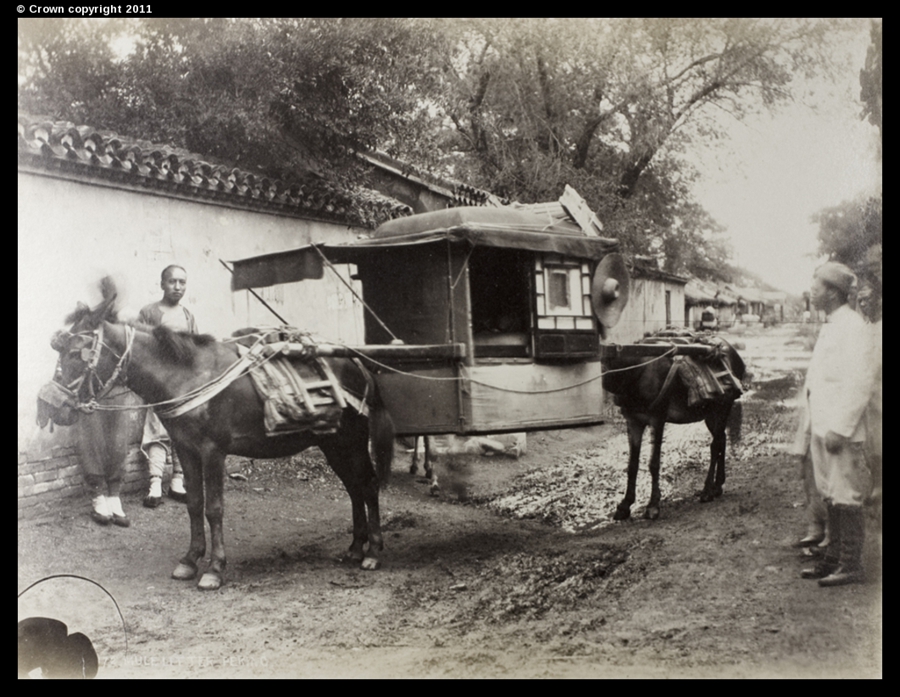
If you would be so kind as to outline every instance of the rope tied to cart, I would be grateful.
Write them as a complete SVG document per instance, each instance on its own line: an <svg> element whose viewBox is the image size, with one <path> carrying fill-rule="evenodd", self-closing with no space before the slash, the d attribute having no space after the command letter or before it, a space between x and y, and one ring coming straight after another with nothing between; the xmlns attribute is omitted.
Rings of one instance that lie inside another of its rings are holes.
<svg viewBox="0 0 900 697"><path fill-rule="evenodd" d="M632 366L614 369L602 369L600 374L583 381L562 387L545 390L519 390L490 384L476 379L464 377L444 377L426 376L400 370L369 357L353 347L341 345L347 350L358 355L366 361L390 372L422 380L437 381L460 381L465 380L494 390L519 394L545 394L566 391L594 382L607 374L622 372L638 369L674 354L677 350L677 346L672 344L671 349L660 355Z"/></svg>

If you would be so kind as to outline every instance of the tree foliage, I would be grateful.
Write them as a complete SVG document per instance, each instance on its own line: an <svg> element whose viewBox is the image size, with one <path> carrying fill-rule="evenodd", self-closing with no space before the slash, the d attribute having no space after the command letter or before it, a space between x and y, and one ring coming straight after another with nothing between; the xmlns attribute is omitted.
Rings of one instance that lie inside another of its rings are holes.
<svg viewBox="0 0 900 697"><path fill-rule="evenodd" d="M860 70L860 100L864 105L862 116L879 129L879 138L882 134L882 76L883 72L882 31L882 20L873 20L870 31L871 41L867 54L864 67Z"/></svg>
<svg viewBox="0 0 900 697"><path fill-rule="evenodd" d="M703 147L721 136L724 120L775 106L789 98L793 78L828 70L827 40L836 25L830 21L790 19L565 19L460 20L453 52L444 70L449 95L446 99L448 157L461 177L504 195L529 202L556 198L566 182L574 185L627 247L645 253L653 240L669 233L666 249L676 248L696 210L685 182L695 176L681 155L693 148Z"/></svg>
<svg viewBox="0 0 900 697"><path fill-rule="evenodd" d="M289 19L19 20L19 108L27 111L172 144L240 167L282 177L308 171L354 181L364 174L353 152L378 148L407 161L526 203L558 199L566 183L576 188L628 251L660 255L669 271L711 276L725 268L726 248L718 241L719 228L690 197L695 173L682 156L719 138L723 116L741 118L751 111L773 107L789 97L793 77L827 69L827 39L836 25L829 20L681 19Z"/></svg>
<svg viewBox="0 0 900 697"><path fill-rule="evenodd" d="M819 226L819 253L846 264L855 270L863 280L874 284L879 295L882 285L883 196L859 196L854 199L820 211L812 218ZM882 136L882 20L873 20L871 24L870 42L864 66L860 71L860 99L863 104L862 117L878 128L879 144Z"/></svg>
<svg viewBox="0 0 900 697"><path fill-rule="evenodd" d="M879 260L881 246L883 241L882 226L882 196L869 197L861 196L853 200L844 202L836 206L824 209L813 217L813 221L819 225L819 233L820 253L861 271L871 260L870 250L876 247Z"/></svg>
<svg viewBox="0 0 900 697"><path fill-rule="evenodd" d="M173 144L250 169L260 169L274 175L309 170L342 179L360 166L350 153L404 140L428 150L428 119L419 92L427 89L431 70L425 59L433 46L412 21L397 19L147 19L139 20L20 22L19 45L20 109ZM115 53L116 41L128 49L122 56Z"/></svg>

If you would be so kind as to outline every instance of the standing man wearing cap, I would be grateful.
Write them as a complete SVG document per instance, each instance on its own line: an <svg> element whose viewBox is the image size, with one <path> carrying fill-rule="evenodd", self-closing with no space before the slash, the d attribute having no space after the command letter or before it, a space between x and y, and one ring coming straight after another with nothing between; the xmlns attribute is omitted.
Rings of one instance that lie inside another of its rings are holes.
<svg viewBox="0 0 900 697"><path fill-rule="evenodd" d="M166 326L176 331L188 332L194 334L198 333L196 322L189 310L180 304L186 289L186 272L183 267L176 265L169 265L161 273L161 288L163 292L163 298L142 308L138 318L138 322L151 326ZM146 414L141 449L147 458L150 477L150 489L143 503L145 507L154 508L162 503L162 479L165 469L167 454L171 446L169 435L153 410L148 409ZM169 489L169 497L181 502L186 501L182 470L177 458L173 455L173 473Z"/></svg>
<svg viewBox="0 0 900 697"><path fill-rule="evenodd" d="M870 333L861 316L848 306L848 296L857 279L849 268L840 263L828 262L815 271L810 298L815 307L824 311L827 317L816 343L807 374L804 389L808 417L801 426L801 434L807 444L817 487L826 505L830 540L823 559L800 575L804 578L819 579L819 586L832 586L864 582L861 558L864 536L863 502L870 493L871 484L863 448L866 437L865 411L871 396L874 379L872 366Z"/></svg>

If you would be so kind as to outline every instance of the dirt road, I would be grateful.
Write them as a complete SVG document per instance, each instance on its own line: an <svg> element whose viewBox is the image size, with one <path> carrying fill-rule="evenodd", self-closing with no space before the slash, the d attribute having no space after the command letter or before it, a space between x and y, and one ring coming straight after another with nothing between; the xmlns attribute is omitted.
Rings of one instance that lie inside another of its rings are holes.
<svg viewBox="0 0 900 697"><path fill-rule="evenodd" d="M88 519L86 501L65 506L52 518L18 525L18 588L53 573L77 573L98 581L116 597L127 623L127 654L122 624L108 596L83 581L58 578L36 587L19 602L19 617L47 615L91 636L100 656L100 677L395 677L399 678L881 677L881 542L870 516L866 563L871 579L869 584L826 589L798 577L805 562L790 544L803 530L802 491L794 462L782 451L794 425L794 399L811 346L809 332L777 327L730 337L746 344L744 355L754 375L754 392L745 398L744 442L730 453L724 497L706 505L699 502L709 443L703 426L668 427L663 453L663 500L660 520L611 521L612 512L625 487L624 425L616 419L601 427L528 435L528 453L519 459L496 457L454 462L443 470L444 495L429 497L426 485L407 473L408 456L399 449L392 483L382 496L387 546L382 570L367 573L335 559L350 543L350 501L316 450L286 462L240 462L248 481L228 480L226 502L227 583L219 593L204 593L168 577L188 543L187 511L173 501L151 512L135 498L126 501L132 528L99 528ZM647 499L647 473L642 469L635 513Z"/></svg>

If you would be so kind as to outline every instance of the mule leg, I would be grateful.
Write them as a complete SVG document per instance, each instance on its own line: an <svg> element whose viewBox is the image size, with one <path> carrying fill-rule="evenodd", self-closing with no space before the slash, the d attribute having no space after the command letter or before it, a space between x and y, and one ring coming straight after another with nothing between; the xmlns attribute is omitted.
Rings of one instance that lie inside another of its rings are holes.
<svg viewBox="0 0 900 697"><path fill-rule="evenodd" d="M709 502L722 494L722 489L725 479L724 457L727 443L726 432L727 410L713 415L706 419L706 424L712 436L712 442L710 446L710 463L703 490L701 494L700 501L704 503Z"/></svg>
<svg viewBox="0 0 900 697"><path fill-rule="evenodd" d="M332 439L320 445L329 464L341 480L351 499L353 526L353 539L347 556L352 560L361 562L361 568L371 571L380 567L378 554L383 548L383 538L380 524L379 489L374 467L368 452L368 428L366 420L361 417L355 417L360 429L355 436L345 434L341 444ZM345 422L345 431L349 431L349 418Z"/></svg>
<svg viewBox="0 0 900 697"><path fill-rule="evenodd" d="M320 444L320 448L323 452L329 465L342 482L351 500L353 528L353 538L345 558L361 563L365 557L365 545L368 540L368 525L366 515L364 499L359 484L355 479L354 474L355 468L352 461L351 449L343 447L333 442Z"/></svg>
<svg viewBox="0 0 900 697"><path fill-rule="evenodd" d="M430 447L430 440L429 436L423 436L424 442L424 471L425 477L431 481L436 487L436 480L434 476L433 462Z"/></svg>
<svg viewBox="0 0 900 697"><path fill-rule="evenodd" d="M367 514L368 532L368 546L360 568L367 570L374 570L379 568L381 564L379 556L384 547L380 518L379 485L374 474L374 469L366 450L362 458L364 465L361 478L363 479L362 493Z"/></svg>
<svg viewBox="0 0 900 697"><path fill-rule="evenodd" d="M644 513L644 518L652 520L656 520L659 516L659 510L661 495L659 483L659 477L661 462L661 450L665 425L665 418L655 418L651 423L653 434L653 443L651 456L649 464L649 469L651 476L651 496L650 501Z"/></svg>
<svg viewBox="0 0 900 697"><path fill-rule="evenodd" d="M205 492L206 519L209 524L211 548L209 566L198 583L199 590L218 590L223 583L226 564L223 523L224 509L224 466L225 454L212 444L204 448L203 457L204 465L203 469Z"/></svg>
<svg viewBox="0 0 900 697"><path fill-rule="evenodd" d="M717 498L723 494L723 488L726 478L726 472L725 463L729 429L728 425L731 418L731 413L734 409L734 403L730 403L722 415L718 438L719 443L717 465L714 494ZM739 439L741 433L737 432L737 438ZM738 426L740 425L740 421L738 421Z"/></svg>
<svg viewBox="0 0 900 697"><path fill-rule="evenodd" d="M438 495L440 487L436 476L434 470L430 447L430 438L427 436L416 436L412 463L410 469L410 473L416 474L418 470L418 442L420 438L423 440L424 450L424 459L423 463L424 469L424 478L429 482L429 490L432 495Z"/></svg>
<svg viewBox="0 0 900 697"><path fill-rule="evenodd" d="M196 576L198 568L198 562L204 557L206 548L205 537L205 529L203 516L204 506L204 488L200 456L194 451L179 449L178 456L182 465L186 492L186 503L189 516L191 537L188 551L180 560L178 565L172 573L172 578L179 580L191 580Z"/></svg>
<svg viewBox="0 0 900 697"><path fill-rule="evenodd" d="M413 442L413 451L410 468L409 469L410 474L416 475L418 468L418 449L419 439L422 436L415 436ZM427 468L427 454L425 459L426 463ZM427 445L427 438L426 443Z"/></svg>
<svg viewBox="0 0 900 697"><path fill-rule="evenodd" d="M434 461L431 453L430 444L430 438L424 435L425 449L425 476L429 484L429 493L433 496L439 496L440 492L440 486L437 474L434 467Z"/></svg>
<svg viewBox="0 0 900 697"><path fill-rule="evenodd" d="M614 515L614 520L627 520L630 516L630 509L635 499L636 478L638 472L641 444L646 424L631 416L625 414L629 444L628 482L625 496L618 506Z"/></svg>

